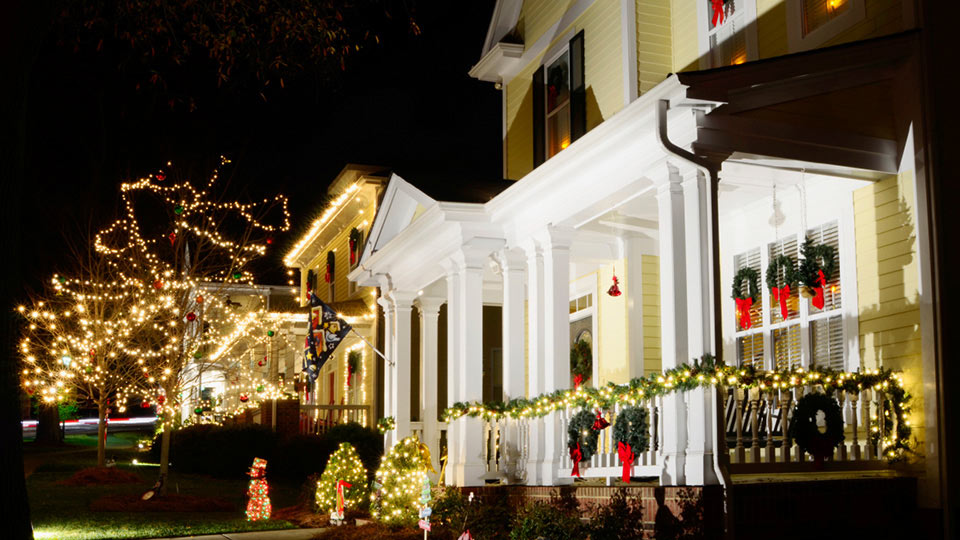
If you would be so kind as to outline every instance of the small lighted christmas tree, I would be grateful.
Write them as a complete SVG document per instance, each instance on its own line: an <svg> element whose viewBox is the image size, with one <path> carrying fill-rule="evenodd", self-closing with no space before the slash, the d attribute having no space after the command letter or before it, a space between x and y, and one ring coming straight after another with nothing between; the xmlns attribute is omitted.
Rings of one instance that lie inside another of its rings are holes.
<svg viewBox="0 0 960 540"><path fill-rule="evenodd" d="M337 482L345 482L342 488L344 509L357 508L363 503L367 494L367 472L360 459L353 445L344 441L330 457L317 485L316 502L319 511L323 513L334 512L338 510Z"/></svg>
<svg viewBox="0 0 960 540"><path fill-rule="evenodd" d="M412 525L418 522L421 505L421 492L427 475L428 465L423 456L422 444L416 437L409 437L397 443L386 453L376 474L376 483L371 498L371 513L374 519L390 525Z"/></svg>
<svg viewBox="0 0 960 540"><path fill-rule="evenodd" d="M248 474L252 477L248 487L249 500L246 509L246 514L248 521L268 520L270 517L272 509L269 497L269 489L267 481L265 477L265 472L267 461L260 458L255 458Z"/></svg>

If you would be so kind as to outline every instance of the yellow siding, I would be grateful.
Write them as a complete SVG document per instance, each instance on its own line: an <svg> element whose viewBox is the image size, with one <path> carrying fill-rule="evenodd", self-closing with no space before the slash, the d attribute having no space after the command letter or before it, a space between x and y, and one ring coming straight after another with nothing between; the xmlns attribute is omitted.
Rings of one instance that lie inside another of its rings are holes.
<svg viewBox="0 0 960 540"><path fill-rule="evenodd" d="M786 2L782 0L757 0L757 45L759 58L768 58L788 54L787 19Z"/></svg>
<svg viewBox="0 0 960 540"><path fill-rule="evenodd" d="M639 93L642 94L657 85L673 70L672 45L670 26L671 21L670 6L670 0L635 0L636 18L636 37Z"/></svg>
<svg viewBox="0 0 960 540"><path fill-rule="evenodd" d="M597 274L597 299L596 303L598 339L597 354L599 381L594 385L599 387L609 382L621 384L629 382L628 338L628 314L627 310L629 285L626 279L626 271L625 262L621 259L612 264L601 267ZM612 283L614 269L620 270L617 275L623 295L615 298L605 293Z"/></svg>
<svg viewBox="0 0 960 540"><path fill-rule="evenodd" d="M856 191L854 196L858 306L861 362L865 368L883 367L903 371L905 386L913 396L911 422L919 428L923 422L923 412L921 378L921 345L917 257L917 244L915 234L916 209L912 172L905 172ZM922 435L923 429L915 429L914 433Z"/></svg>
<svg viewBox="0 0 960 540"><path fill-rule="evenodd" d="M672 25L672 46L673 72L679 72L699 69L698 58L698 32L696 4L694 0L670 0L670 13Z"/></svg>
<svg viewBox="0 0 960 540"><path fill-rule="evenodd" d="M661 371L660 287L659 274L659 257L652 255L643 255L641 259L642 269L642 295L644 372L646 374Z"/></svg>
<svg viewBox="0 0 960 540"><path fill-rule="evenodd" d="M568 36L584 30L585 78L587 99L587 130L591 129L623 108L622 56L620 20L620 3L616 0L597 0L567 28L558 29L557 36L547 47L548 51ZM520 179L533 169L532 132L532 76L543 60L540 54L506 85L506 107L507 137L506 146L507 178ZM542 33L558 20L572 2L539 2L525 2L523 9L525 44L529 48Z"/></svg>

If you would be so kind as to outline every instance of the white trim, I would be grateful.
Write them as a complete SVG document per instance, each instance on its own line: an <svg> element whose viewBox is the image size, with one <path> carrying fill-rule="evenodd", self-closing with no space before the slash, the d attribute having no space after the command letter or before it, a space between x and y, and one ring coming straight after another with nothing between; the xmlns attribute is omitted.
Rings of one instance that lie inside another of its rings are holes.
<svg viewBox="0 0 960 540"><path fill-rule="evenodd" d="M624 105L628 105L638 97L638 78L637 45L636 4L634 0L621 0L621 40L622 52L621 56L623 64L622 68L623 76Z"/></svg>
<svg viewBox="0 0 960 540"><path fill-rule="evenodd" d="M501 86L500 92L501 94L501 123L502 127L501 131L502 139L502 177L505 179L509 178L508 171L508 132L507 109L507 89Z"/></svg>
<svg viewBox="0 0 960 540"><path fill-rule="evenodd" d="M787 26L788 48L789 53L804 51L817 48L864 19L865 15L864 0L848 0L851 4L846 11L807 34L803 35L803 19L802 14L803 0L785 0Z"/></svg>
<svg viewBox="0 0 960 540"><path fill-rule="evenodd" d="M849 371L855 371L859 369L861 364L859 344L859 305L856 267L856 245L855 214L852 195L844 206L838 220L839 234L840 278L842 286L842 309L843 337L845 345L844 358L844 370ZM847 285L853 283L853 288Z"/></svg>

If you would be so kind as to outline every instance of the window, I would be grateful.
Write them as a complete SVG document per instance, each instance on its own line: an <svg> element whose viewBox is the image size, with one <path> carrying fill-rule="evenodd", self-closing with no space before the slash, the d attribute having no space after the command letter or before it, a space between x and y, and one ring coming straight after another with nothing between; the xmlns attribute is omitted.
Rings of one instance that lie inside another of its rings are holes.
<svg viewBox="0 0 960 540"><path fill-rule="evenodd" d="M864 0L786 0L788 48L789 52L803 51L819 47L846 31L865 18Z"/></svg>
<svg viewBox="0 0 960 540"><path fill-rule="evenodd" d="M545 57L547 61L533 75L533 137L534 167L539 166L547 159L557 154L586 132L586 99L584 69L584 35L582 30L571 39L563 50Z"/></svg>
<svg viewBox="0 0 960 540"><path fill-rule="evenodd" d="M849 0L803 0L801 13L803 34L805 36L848 10L851 3Z"/></svg>
<svg viewBox="0 0 960 540"><path fill-rule="evenodd" d="M737 365L761 368L790 369L809 365L838 370L845 369L845 341L842 308L842 293L839 225L837 221L832 221L804 231L805 235L816 243L833 246L836 254L836 269L824 288L824 308L819 309L809 300L800 295L799 287L792 288L785 300L786 318L783 317L779 296L775 299L765 280L766 270L771 260L779 256L788 256L796 265L800 257L800 242L797 234L769 243L763 252L758 248L734 256L734 272L748 266L759 273L762 300L750 308L751 328L742 330L735 321L735 334Z"/></svg>
<svg viewBox="0 0 960 540"><path fill-rule="evenodd" d="M706 0L710 7L706 11L707 20L710 67L719 67L744 63L747 59L747 49L745 32L742 31L746 26L746 10L741 5L745 0L727 0L723 2L719 13L714 12L714 3L710 0Z"/></svg>

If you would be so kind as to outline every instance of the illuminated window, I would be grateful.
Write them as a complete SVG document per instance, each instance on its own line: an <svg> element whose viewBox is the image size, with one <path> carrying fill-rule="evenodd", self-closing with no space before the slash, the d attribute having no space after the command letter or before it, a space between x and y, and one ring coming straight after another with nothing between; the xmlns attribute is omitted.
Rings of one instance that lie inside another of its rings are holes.
<svg viewBox="0 0 960 540"><path fill-rule="evenodd" d="M568 52L564 53L547 67L545 90L547 146L547 156L551 157L570 144L570 96Z"/></svg>
<svg viewBox="0 0 960 540"><path fill-rule="evenodd" d="M802 18L803 32L804 36L815 30L848 10L851 3L847 0L803 0L802 9Z"/></svg>
<svg viewBox="0 0 960 540"><path fill-rule="evenodd" d="M714 11L714 3L710 0L704 0L708 5L706 12L706 23L708 31L709 64L711 68L744 63L748 57L747 49L746 36L743 30L746 26L746 9L741 6L744 0L728 0L722 3L719 13Z"/></svg>
<svg viewBox="0 0 960 540"><path fill-rule="evenodd" d="M586 132L586 91L584 73L584 34L583 30L575 35L558 51L552 51L544 56L544 63L533 75L533 137L534 167L538 166L567 147Z"/></svg>

